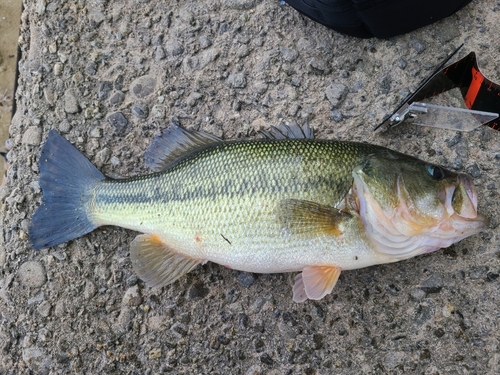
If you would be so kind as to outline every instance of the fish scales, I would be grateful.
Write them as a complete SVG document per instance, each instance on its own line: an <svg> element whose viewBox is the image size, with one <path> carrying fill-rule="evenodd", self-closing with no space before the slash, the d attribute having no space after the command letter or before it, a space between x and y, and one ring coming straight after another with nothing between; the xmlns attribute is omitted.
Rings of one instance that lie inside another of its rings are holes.
<svg viewBox="0 0 500 375"><path fill-rule="evenodd" d="M331 292L342 271L398 261L446 247L485 228L489 221L477 212L478 197L471 178L382 147L365 144L312 139L312 131L307 125L302 128L295 124L281 126L262 133L269 139L256 141L226 142L206 133L186 130L173 126L154 139L145 155L146 164L155 172L149 175L117 180L106 178L75 148L55 131L50 131L40 155L40 186L43 192L42 203L35 213L30 226L30 240L35 249L53 246L84 235L103 225L115 225L142 232L131 242L130 255L133 268L140 278L151 287L165 286L177 280L200 264L209 260L239 270L263 273L298 271L293 288L293 301L318 300Z"/></svg>
<svg viewBox="0 0 500 375"><path fill-rule="evenodd" d="M273 254L285 251L291 251L289 242L283 241L283 235L276 213L277 204L284 199L295 199L316 202L323 205L336 206L343 199L352 183L351 169L374 150L374 146L333 141L299 140L264 140L244 143L236 142L223 143L208 147L184 158L166 171L127 180L108 180L96 186L89 209L94 220L102 225L116 225L146 233L157 233L174 248L181 248L191 256L210 259L215 258L225 264L233 262L237 253L241 252L241 263L255 271L260 257L272 260ZM255 249L248 255L248 247ZM249 258L256 259L250 265Z"/></svg>

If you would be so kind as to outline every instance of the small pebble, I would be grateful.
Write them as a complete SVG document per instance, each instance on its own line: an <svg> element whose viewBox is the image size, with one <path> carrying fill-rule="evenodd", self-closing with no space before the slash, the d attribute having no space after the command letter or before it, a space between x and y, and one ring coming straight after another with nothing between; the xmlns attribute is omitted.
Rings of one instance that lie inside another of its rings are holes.
<svg viewBox="0 0 500 375"><path fill-rule="evenodd" d="M463 169L463 159L459 157L456 157L453 162L452 167L452 168L456 170L460 170Z"/></svg>
<svg viewBox="0 0 500 375"><path fill-rule="evenodd" d="M57 52L57 44L58 43L54 42L49 45L49 49L48 47L50 53L53 54Z"/></svg>
<svg viewBox="0 0 500 375"><path fill-rule="evenodd" d="M107 120L110 125L115 128L116 132L120 134L124 132L128 124L128 121L121 112L116 112L108 116Z"/></svg>
<svg viewBox="0 0 500 375"><path fill-rule="evenodd" d="M347 88L344 84L340 83L332 83L327 87L325 91L325 95L328 100L333 108L335 108L339 106L344 100L347 94Z"/></svg>
<svg viewBox="0 0 500 375"><path fill-rule="evenodd" d="M426 47L425 43L419 40L415 39L414 39L410 41L410 43L411 47L419 54L425 51Z"/></svg>
<svg viewBox="0 0 500 375"><path fill-rule="evenodd" d="M481 177L482 173L477 164L475 163L470 167L468 169L469 174L474 178L477 178Z"/></svg>
<svg viewBox="0 0 500 375"><path fill-rule="evenodd" d="M255 276L251 273L245 272L240 272L237 278L238 284L242 287L247 288L251 286L255 281L256 280Z"/></svg>
<svg viewBox="0 0 500 375"><path fill-rule="evenodd" d="M191 107L192 107L196 106L199 101L203 96L203 95L197 92L194 92L190 94L186 100L186 103Z"/></svg>
<svg viewBox="0 0 500 375"><path fill-rule="evenodd" d="M155 89L156 85L156 80L154 77L146 75L138 78L133 81L130 86L132 92L135 97L140 98L144 98L153 93ZM115 86L116 89L116 83Z"/></svg>
<svg viewBox="0 0 500 375"><path fill-rule="evenodd" d="M331 111L331 115L333 120L338 123L339 122L341 122L343 118L341 110L335 109Z"/></svg>
<svg viewBox="0 0 500 375"><path fill-rule="evenodd" d="M136 275L132 275L128 277L126 281L126 285L130 287L136 285L138 281L138 279Z"/></svg>
<svg viewBox="0 0 500 375"><path fill-rule="evenodd" d="M212 44L212 42L209 38L205 36L201 36L200 38L199 36L199 40L200 46L201 48L205 49L211 46Z"/></svg>
<svg viewBox="0 0 500 375"><path fill-rule="evenodd" d="M19 269L18 274L20 281L25 287L32 288L38 288L44 285L46 281L46 272L44 267L42 263L37 261L30 261L23 263Z"/></svg>
<svg viewBox="0 0 500 375"><path fill-rule="evenodd" d="M448 147L452 147L459 143L462 139L462 134L461 132L457 132L455 136L450 140L447 140L446 142Z"/></svg>
<svg viewBox="0 0 500 375"><path fill-rule="evenodd" d="M93 76L94 75L97 73L97 64L94 62L90 62L85 68L85 70L88 74Z"/></svg>
<svg viewBox="0 0 500 375"><path fill-rule="evenodd" d="M40 144L41 143L42 133L42 129L36 126L30 126L24 133L22 138L22 142L23 144L36 146Z"/></svg>
<svg viewBox="0 0 500 375"><path fill-rule="evenodd" d="M223 345L227 345L231 342L230 341L227 337L223 335L219 335L218 337L217 335L217 341Z"/></svg>
<svg viewBox="0 0 500 375"><path fill-rule="evenodd" d="M165 35L162 32L161 34L154 35L151 41L151 44L154 46L161 46L163 43Z"/></svg>
<svg viewBox="0 0 500 375"><path fill-rule="evenodd" d="M180 42L176 41L170 41L165 44L165 49L168 55L173 56L178 56L184 53L184 48Z"/></svg>
<svg viewBox="0 0 500 375"><path fill-rule="evenodd" d="M481 267L476 267L469 271L469 276L472 280L485 279L487 274L489 270L487 266L479 266Z"/></svg>
<svg viewBox="0 0 500 375"><path fill-rule="evenodd" d="M149 359L153 360L158 359L161 357L162 353L161 349L159 348L155 349L152 349L148 354Z"/></svg>
<svg viewBox="0 0 500 375"><path fill-rule="evenodd" d="M151 111L151 114L153 118L158 119L164 119L166 114L166 111L165 106L159 105L154 105Z"/></svg>
<svg viewBox="0 0 500 375"><path fill-rule="evenodd" d="M438 273L433 273L427 280L422 283L420 287L424 292L428 294L433 293L439 293L444 285L442 278L442 276Z"/></svg>
<svg viewBox="0 0 500 375"><path fill-rule="evenodd" d="M51 305L48 301L44 301L38 306L37 310L40 315L44 317L48 317L50 315Z"/></svg>
<svg viewBox="0 0 500 375"><path fill-rule="evenodd" d="M149 114L149 110L147 106L143 103L139 103L132 106L132 114L136 117L141 119L145 119L147 118Z"/></svg>
<svg viewBox="0 0 500 375"><path fill-rule="evenodd" d="M209 289L205 286L203 282L197 282L195 283L189 287L187 294L189 299L193 300L191 299L203 298L207 296L209 292Z"/></svg>
<svg viewBox="0 0 500 375"><path fill-rule="evenodd" d="M235 88L245 88L247 84L246 78L244 73L239 73L235 74L231 74L227 79L227 82L230 87Z"/></svg>
<svg viewBox="0 0 500 375"><path fill-rule="evenodd" d="M102 81L101 83L100 81L98 92L98 98L101 100L106 100L108 97L113 87L112 83L108 81Z"/></svg>
<svg viewBox="0 0 500 375"><path fill-rule="evenodd" d="M185 324L177 322L175 323L174 323L170 329L173 334L179 338L186 336L188 333L188 328Z"/></svg>
<svg viewBox="0 0 500 375"><path fill-rule="evenodd" d="M282 47L280 50L281 55L284 61L289 63L293 63L298 57L299 56L297 51L293 49Z"/></svg>
<svg viewBox="0 0 500 375"><path fill-rule="evenodd" d="M34 347L30 347L22 350L22 359L26 364L30 370L37 374L43 375L48 374L50 369L51 363L49 357L40 348Z"/></svg>
<svg viewBox="0 0 500 375"><path fill-rule="evenodd" d="M389 94L391 90L391 86L392 80L390 76L389 75L385 75L381 77L380 77L378 81L379 85L381 89L381 93L384 95L385 95Z"/></svg>
<svg viewBox="0 0 500 375"><path fill-rule="evenodd" d="M249 10L255 7L258 1L254 0L223 0L223 2L228 8L237 10L241 11L245 10Z"/></svg>
<svg viewBox="0 0 500 375"><path fill-rule="evenodd" d="M114 89L119 91L123 90L124 76L120 74L120 75L117 76L113 84L114 85Z"/></svg>
<svg viewBox="0 0 500 375"><path fill-rule="evenodd" d="M139 289L138 284L134 286L129 288L125 293L122 300L122 305L129 306L139 306L142 302L142 296Z"/></svg>
<svg viewBox="0 0 500 375"><path fill-rule="evenodd" d="M66 113L74 114L80 111L80 107L78 103L77 95L74 89L69 89L65 91L64 98L64 108Z"/></svg>
<svg viewBox="0 0 500 375"><path fill-rule="evenodd" d="M166 56L165 50L160 46L158 46L155 51L155 52L154 56L155 60L161 60L165 58Z"/></svg>
<svg viewBox="0 0 500 375"><path fill-rule="evenodd" d="M273 360L269 354L265 353L263 354L262 354L260 358L261 362L267 365L271 365L273 364Z"/></svg>
<svg viewBox="0 0 500 375"><path fill-rule="evenodd" d="M114 166L118 166L120 164L120 160L115 156L112 156L110 160L111 164Z"/></svg>
<svg viewBox="0 0 500 375"><path fill-rule="evenodd" d="M58 62L54 64L53 71L55 76L60 76L62 72L63 66L63 64L59 62Z"/></svg>
<svg viewBox="0 0 500 375"><path fill-rule="evenodd" d="M125 94L123 92L119 91L113 94L109 100L109 103L112 105L117 105L122 104L125 98Z"/></svg>

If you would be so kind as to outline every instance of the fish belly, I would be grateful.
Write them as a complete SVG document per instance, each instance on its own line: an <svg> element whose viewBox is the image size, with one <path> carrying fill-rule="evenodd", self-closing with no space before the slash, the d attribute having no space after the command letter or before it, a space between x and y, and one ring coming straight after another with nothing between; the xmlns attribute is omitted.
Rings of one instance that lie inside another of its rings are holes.
<svg viewBox="0 0 500 375"><path fill-rule="evenodd" d="M196 201L185 204L172 202L161 205L155 204L137 206L131 205L121 205L118 211L102 210L102 221L110 225L116 225L145 233L156 234L174 251L196 259L211 261L230 268L250 272L267 273L301 271L306 265L334 265L342 269L353 269L386 262L377 254L364 235L358 217L353 218L351 223L346 223L341 235L309 233L290 233L284 230L277 217L277 201L250 198L246 199L223 199L207 201ZM293 197L305 199L312 198L303 193Z"/></svg>

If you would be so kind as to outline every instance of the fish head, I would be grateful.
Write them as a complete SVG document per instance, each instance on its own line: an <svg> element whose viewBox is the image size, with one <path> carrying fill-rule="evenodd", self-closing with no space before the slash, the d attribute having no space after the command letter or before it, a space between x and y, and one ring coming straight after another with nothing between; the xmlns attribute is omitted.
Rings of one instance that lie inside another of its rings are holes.
<svg viewBox="0 0 500 375"><path fill-rule="evenodd" d="M487 219L477 212L478 197L472 179L467 174L455 173L436 165L430 164L412 157L387 150L370 156L363 164L355 168L353 172L354 184L352 189L359 215L365 227L365 233L378 251L389 256L394 261L433 251L448 246L484 229L488 223Z"/></svg>

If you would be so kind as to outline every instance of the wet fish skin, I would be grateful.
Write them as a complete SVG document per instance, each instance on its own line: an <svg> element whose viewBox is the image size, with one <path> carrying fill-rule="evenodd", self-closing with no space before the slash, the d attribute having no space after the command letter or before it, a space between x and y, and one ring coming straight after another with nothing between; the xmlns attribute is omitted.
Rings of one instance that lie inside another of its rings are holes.
<svg viewBox="0 0 500 375"><path fill-rule="evenodd" d="M278 218L279 202L286 200L309 201L324 206L334 207L340 203L349 189L352 182L351 170L368 154L376 150L370 145L345 143L329 141L291 140L264 140L252 142L233 142L217 144L188 157L166 171L127 180L108 180L96 186L92 193L88 211L92 213L91 220L99 225L115 225L147 233L154 233L173 249L182 249L182 253L197 259L208 259L232 268L253 272L281 272L302 270L305 259L312 257L311 262L318 262L320 257L326 260L324 254L319 256L312 251L304 254L304 247L313 242L329 251L332 246L331 239L318 234L301 224L301 232L287 237ZM342 249L334 256L340 261ZM345 261L342 266L349 267Z"/></svg>
<svg viewBox="0 0 500 375"><path fill-rule="evenodd" d="M212 261L235 269L263 273L301 271L294 286L294 300L319 299L331 291L341 271L401 260L451 244L484 228L488 221L476 213L477 197L470 178L453 173L411 157L374 145L326 140L298 139L269 139L241 142L225 142L201 132L189 132L175 126L155 140L146 154L147 163L157 172L120 181L106 178L76 149L54 131L50 132L40 156L40 185L44 193L41 205L35 213L30 230L30 238L35 249L52 246L83 235L102 225L115 225L142 232L131 244L131 258L135 271L150 286L166 285L178 279L201 263ZM289 133L296 138L297 128Z"/></svg>

